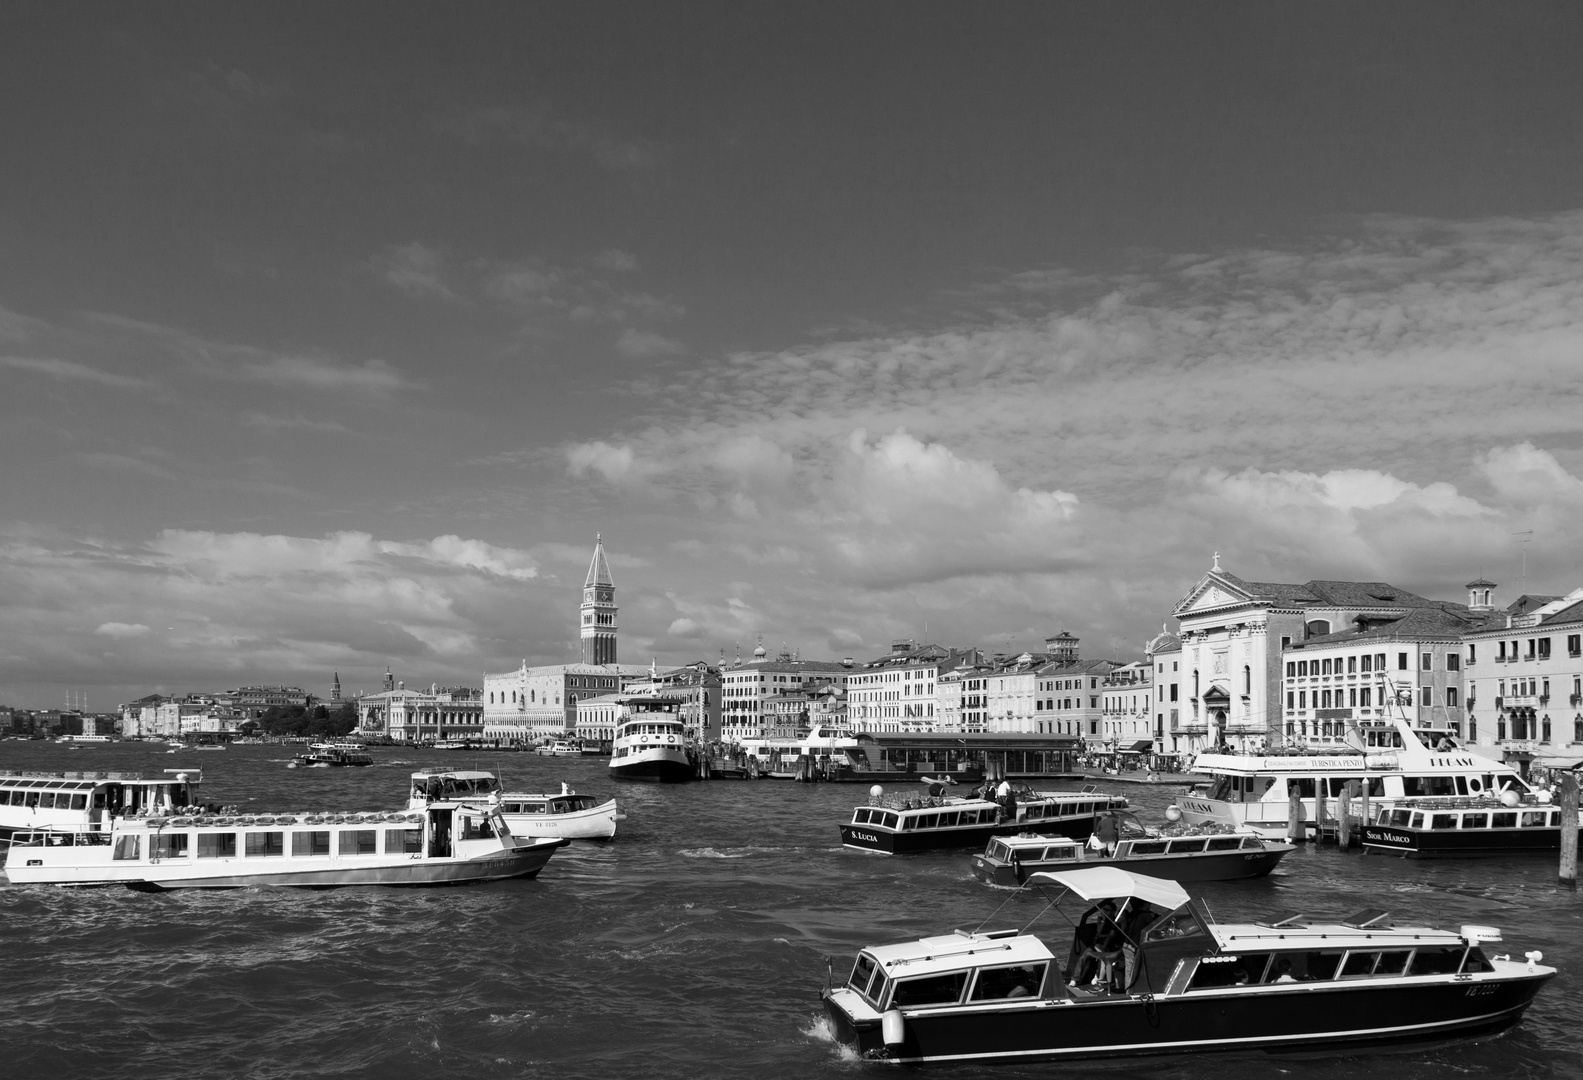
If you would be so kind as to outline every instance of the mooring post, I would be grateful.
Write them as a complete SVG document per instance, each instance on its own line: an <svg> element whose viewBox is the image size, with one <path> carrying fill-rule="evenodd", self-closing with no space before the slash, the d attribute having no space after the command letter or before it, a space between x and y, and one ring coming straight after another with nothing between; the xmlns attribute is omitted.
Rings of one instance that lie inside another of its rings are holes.
<svg viewBox="0 0 1583 1080"><path fill-rule="evenodd" d="M1350 847L1353 822L1353 818L1351 810L1351 801L1357 790L1357 781L1348 781L1343 787L1339 800L1338 809L1339 843L1342 849L1346 850Z"/></svg>
<svg viewBox="0 0 1583 1080"><path fill-rule="evenodd" d="M1302 801L1296 778L1288 778L1289 801L1287 838L1291 843L1298 843L1305 839L1306 833L1304 825Z"/></svg>
<svg viewBox="0 0 1583 1080"><path fill-rule="evenodd" d="M1579 790L1578 773L1570 769L1561 772L1560 780L1561 790L1560 858L1558 884L1575 892L1577 885Z"/></svg>
<svg viewBox="0 0 1583 1080"><path fill-rule="evenodd" d="M1322 843L1325 835L1325 821L1327 816L1325 787L1327 780L1323 777L1316 777L1314 781L1315 797L1315 825L1316 841Z"/></svg>

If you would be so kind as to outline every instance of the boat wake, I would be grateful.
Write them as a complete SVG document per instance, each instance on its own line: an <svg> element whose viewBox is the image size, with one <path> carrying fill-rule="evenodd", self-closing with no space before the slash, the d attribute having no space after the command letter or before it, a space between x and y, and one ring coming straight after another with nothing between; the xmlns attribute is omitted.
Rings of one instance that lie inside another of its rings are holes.
<svg viewBox="0 0 1583 1080"><path fill-rule="evenodd" d="M819 1015L812 1018L807 1026L801 1029L801 1033L805 1036L827 1045L833 1050L835 1058L844 1063L855 1063L863 1060L855 1049L837 1041L831 1022L827 1016Z"/></svg>
<svg viewBox="0 0 1583 1080"><path fill-rule="evenodd" d="M677 853L687 858L722 859L738 859L763 854L781 854L787 849L771 847L746 846L718 848L711 847L683 849Z"/></svg>

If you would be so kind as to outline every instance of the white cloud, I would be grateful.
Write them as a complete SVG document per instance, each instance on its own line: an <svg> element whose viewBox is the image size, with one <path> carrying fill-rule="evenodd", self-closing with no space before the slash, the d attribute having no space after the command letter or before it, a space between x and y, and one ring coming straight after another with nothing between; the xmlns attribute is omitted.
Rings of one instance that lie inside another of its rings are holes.
<svg viewBox="0 0 1583 1080"><path fill-rule="evenodd" d="M616 349L627 357L638 359L647 359L676 354L683 351L683 346L678 342L658 333L629 327L619 337L616 342Z"/></svg>
<svg viewBox="0 0 1583 1080"><path fill-rule="evenodd" d="M117 374L71 361L54 358L44 358L13 356L0 356L0 367L43 375L57 379L91 382L114 388L140 388L147 385L146 380Z"/></svg>
<svg viewBox="0 0 1583 1080"><path fill-rule="evenodd" d="M445 280L450 272L444 253L439 249L414 241L404 245L391 245L369 260L369 264L386 283L406 294L415 298L453 300L458 298Z"/></svg>
<svg viewBox="0 0 1583 1080"><path fill-rule="evenodd" d="M139 637L150 633L150 627L140 623L106 622L99 625L94 632L113 638L121 639Z"/></svg>
<svg viewBox="0 0 1583 1080"><path fill-rule="evenodd" d="M602 441L573 444L565 448L569 472L574 476L597 475L612 483L629 483L639 481L654 471L655 463L638 460L630 445L615 445Z"/></svg>
<svg viewBox="0 0 1583 1080"><path fill-rule="evenodd" d="M264 360L248 364L245 369L251 379L284 387L336 392L359 392L377 396L412 388L416 385L390 365L374 358L361 364L339 364L298 356L274 356Z"/></svg>

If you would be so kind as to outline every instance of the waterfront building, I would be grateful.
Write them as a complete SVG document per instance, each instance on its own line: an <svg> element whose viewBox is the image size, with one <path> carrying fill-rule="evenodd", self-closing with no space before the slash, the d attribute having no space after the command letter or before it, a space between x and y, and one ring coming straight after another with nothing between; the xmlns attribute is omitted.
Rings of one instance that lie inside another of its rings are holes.
<svg viewBox="0 0 1583 1080"><path fill-rule="evenodd" d="M1243 752L1283 743L1284 655L1295 643L1330 635L1362 619L1378 620L1405 615L1409 610L1444 607L1446 602L1433 601L1387 583L1311 580L1302 584L1247 582L1222 569L1216 552L1213 566L1174 607L1181 641L1185 729L1200 736L1206 746L1224 744Z"/></svg>
<svg viewBox="0 0 1583 1080"><path fill-rule="evenodd" d="M313 702L313 697L298 687L282 686L243 686L230 691L224 696L230 699L229 703L245 718L257 719L271 707L305 707Z"/></svg>
<svg viewBox="0 0 1583 1080"><path fill-rule="evenodd" d="M579 663L530 667L524 662L518 670L496 674L483 674L484 738L493 742L520 743L562 736L576 729L578 721L577 707L580 699L624 692L629 683L639 681L649 674L649 668L639 665L596 665Z"/></svg>
<svg viewBox="0 0 1583 1080"><path fill-rule="evenodd" d="M1477 602L1491 615L1483 628L1463 634L1462 642L1466 689L1467 739L1488 753L1520 766L1529 761L1549 767L1572 767L1583 758L1583 587L1560 597L1523 596L1498 613L1490 603L1495 584L1481 580L1470 583L1470 607Z"/></svg>
<svg viewBox="0 0 1583 1080"><path fill-rule="evenodd" d="M986 717L985 732L999 734L1026 734L1035 732L1036 686L1040 685L1037 673L1046 663L1043 655L1026 652L1014 657L996 657L997 663L986 672L983 680Z"/></svg>
<svg viewBox="0 0 1583 1080"><path fill-rule="evenodd" d="M982 654L976 649L963 650L902 639L894 641L890 652L864 664L847 678L849 724L855 732L922 732L944 730L939 697L939 678L963 665L982 663ZM954 686L950 692L954 698L959 692Z"/></svg>
<svg viewBox="0 0 1583 1080"><path fill-rule="evenodd" d="M727 669L721 673L721 697L720 740L728 742L765 738L775 721L776 703L784 697L805 694L821 686L831 686L847 692L850 701L849 679L853 673L848 663L803 660L785 648L771 660L760 642L754 651L752 660Z"/></svg>
<svg viewBox="0 0 1583 1080"><path fill-rule="evenodd" d="M1041 666L1036 674L1038 691L1035 700L1035 732L1081 737L1090 747L1102 743L1101 727L1102 703L1100 688L1101 680L1120 665L1114 660L1083 660L1075 658L1068 662L1055 661Z"/></svg>
<svg viewBox="0 0 1583 1080"><path fill-rule="evenodd" d="M1460 605L1448 604L1379 615L1359 615L1345 628L1292 643L1284 655L1284 742L1294 745L1319 746L1342 743L1356 722L1405 715L1415 727L1449 732L1461 739L1464 733L1462 635L1486 624L1488 617Z"/></svg>
<svg viewBox="0 0 1583 1080"><path fill-rule="evenodd" d="M407 690L403 681L396 688L360 697L358 701L358 731L366 735L391 739L398 742L417 743L444 740L481 740L484 736L482 691L476 688L431 686L427 691Z"/></svg>
<svg viewBox="0 0 1583 1080"><path fill-rule="evenodd" d="M1105 749L1118 752L1142 753L1156 750L1153 716L1153 664L1147 659L1120 665L1099 679L1101 706L1098 737Z"/></svg>
<svg viewBox="0 0 1583 1080"><path fill-rule="evenodd" d="M1146 647L1146 655L1153 665L1153 699L1156 749L1158 753L1194 755L1203 749L1201 742L1195 742L1189 734L1181 729L1179 700L1180 690L1181 641L1178 637L1162 627L1162 633L1150 640Z"/></svg>

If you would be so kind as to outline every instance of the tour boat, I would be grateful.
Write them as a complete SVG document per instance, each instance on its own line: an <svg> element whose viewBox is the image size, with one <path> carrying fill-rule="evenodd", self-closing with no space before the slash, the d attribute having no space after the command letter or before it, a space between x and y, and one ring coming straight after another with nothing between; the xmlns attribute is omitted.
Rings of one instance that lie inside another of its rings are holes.
<svg viewBox="0 0 1583 1080"><path fill-rule="evenodd" d="M670 782L685 782L695 778L697 770L696 752L688 729L681 716L681 708L689 700L683 696L634 694L616 696L617 724L609 767L611 776L619 780Z"/></svg>
<svg viewBox="0 0 1583 1080"><path fill-rule="evenodd" d="M59 743L82 744L96 744L107 743L111 741L110 737L106 735L88 734L79 735L67 734L59 737L55 742Z"/></svg>
<svg viewBox="0 0 1583 1080"><path fill-rule="evenodd" d="M107 830L112 819L121 815L172 811L197 803L197 791L202 779L201 769L171 769L157 775L96 771L52 772L0 771L0 841L19 830L100 831Z"/></svg>
<svg viewBox="0 0 1583 1080"><path fill-rule="evenodd" d="M1360 747L1338 746L1309 751L1247 755L1208 753L1198 755L1193 770L1213 776L1209 790L1177 796L1176 803L1186 823L1246 826L1267 837L1278 838L1288 835L1289 805L1294 792L1299 798L1303 823L1318 822L1317 797L1325 802L1327 815L1335 816L1338 799L1345 798L1350 783L1356 799L1464 798L1499 794L1507 790L1526 795L1531 789L1511 766L1460 747L1451 732L1412 727L1402 716L1356 726Z"/></svg>
<svg viewBox="0 0 1583 1080"><path fill-rule="evenodd" d="M420 812L354 814L213 815L118 818L109 833L23 832L13 837L6 872L12 883L87 886L122 884L145 890L263 886L326 887L360 885L450 885L535 876L566 839L515 838L496 809L452 802L434 802Z"/></svg>
<svg viewBox="0 0 1583 1080"><path fill-rule="evenodd" d="M826 984L822 997L835 1039L863 1056L907 1064L1026 1062L1175 1054L1191 1051L1352 1054L1362 1050L1488 1034L1514 1025L1556 969L1540 965L1541 953L1529 951L1522 962L1487 954L1483 946L1503 940L1497 928L1467 924L1454 931L1394 924L1377 908L1335 922L1296 915L1261 922L1219 923L1176 883L1105 866L1035 874L1028 888L1060 887L1054 903L1073 905L1075 930L1045 939L1025 930L963 931L862 949L842 987Z"/></svg>
<svg viewBox="0 0 1583 1080"><path fill-rule="evenodd" d="M849 821L839 826L844 847L894 854L985 845L992 838L1035 829L1083 841L1092 833L1097 812L1126 809L1125 797L1089 792L1075 793L1035 792L1019 784L1022 792L1009 815L1000 804L979 797L925 797L880 805L856 806Z"/></svg>
<svg viewBox="0 0 1583 1080"><path fill-rule="evenodd" d="M1037 835L1000 836L991 840L983 853L972 857L972 872L978 880L1000 887L1019 888L1034 873L1079 867L1111 865L1175 881L1215 881L1259 877L1269 874L1295 846L1287 842L1264 839L1248 831L1222 831L1214 827L1173 827L1168 836L1124 820L1133 815L1124 813L1122 830L1113 855L1068 838Z"/></svg>
<svg viewBox="0 0 1583 1080"><path fill-rule="evenodd" d="M1519 798L1511 794L1500 799L1408 800L1380 805L1371 820L1362 824L1362 843L1365 848L1414 858L1469 857L1538 853L1555 855L1560 852L1563 810L1549 805L1544 794ZM1583 829L1579 829L1579 849L1583 852Z"/></svg>
<svg viewBox="0 0 1583 1080"><path fill-rule="evenodd" d="M564 740L558 740L554 742L537 747L535 753L542 756L581 756L581 750L575 743Z"/></svg>
<svg viewBox="0 0 1583 1080"><path fill-rule="evenodd" d="M312 753L298 756L294 761L299 766L310 768L352 767L365 767L374 765L373 757L365 753L345 750L344 749L317 749Z"/></svg>
<svg viewBox="0 0 1583 1080"><path fill-rule="evenodd" d="M569 839L609 839L614 836L617 822L625 817L614 798L601 802L594 796L577 793L563 782L560 794L539 794L505 791L494 773L481 770L455 770L429 768L413 773L408 809L422 809L436 799L477 802L498 807L513 834L520 837L559 837Z"/></svg>

